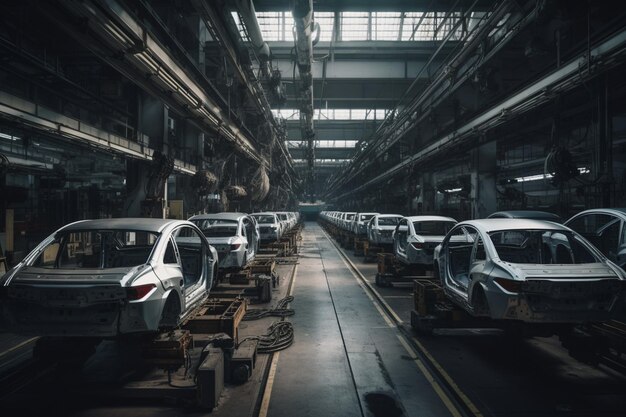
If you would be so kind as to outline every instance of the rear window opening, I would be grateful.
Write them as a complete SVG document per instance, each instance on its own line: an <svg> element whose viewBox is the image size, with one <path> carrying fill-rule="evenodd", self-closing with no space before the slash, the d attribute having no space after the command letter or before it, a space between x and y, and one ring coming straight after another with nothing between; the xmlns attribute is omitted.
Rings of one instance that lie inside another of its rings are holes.
<svg viewBox="0 0 626 417"><path fill-rule="evenodd" d="M60 233L56 235L54 241L47 245L33 262L31 266L42 268L57 269L103 269L138 266L148 262L155 244L160 234L150 232L126 230L90 230L88 231L77 231L66 233Z"/></svg>
<svg viewBox="0 0 626 417"><path fill-rule="evenodd" d="M523 230L490 231L489 236L501 260L507 262L521 264L583 264L600 262L597 258L581 241L579 237L572 233L567 231Z"/></svg>

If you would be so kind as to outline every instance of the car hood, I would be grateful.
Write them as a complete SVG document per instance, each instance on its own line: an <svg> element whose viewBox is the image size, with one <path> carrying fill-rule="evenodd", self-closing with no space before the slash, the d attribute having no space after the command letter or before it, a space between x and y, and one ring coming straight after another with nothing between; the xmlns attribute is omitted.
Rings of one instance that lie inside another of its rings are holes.
<svg viewBox="0 0 626 417"><path fill-rule="evenodd" d="M116 284L124 286L129 284L136 276L150 268L150 265L138 265L140 266L105 269L54 269L31 267L24 267L18 271L12 278L10 284L16 284L45 285L54 283L73 284Z"/></svg>
<svg viewBox="0 0 626 417"><path fill-rule="evenodd" d="M615 272L615 270L608 265L598 263L590 264L576 264L554 265L548 264L544 265L530 264L514 264L500 261L505 265L519 278L538 278L559 280L574 279L622 279L622 277Z"/></svg>

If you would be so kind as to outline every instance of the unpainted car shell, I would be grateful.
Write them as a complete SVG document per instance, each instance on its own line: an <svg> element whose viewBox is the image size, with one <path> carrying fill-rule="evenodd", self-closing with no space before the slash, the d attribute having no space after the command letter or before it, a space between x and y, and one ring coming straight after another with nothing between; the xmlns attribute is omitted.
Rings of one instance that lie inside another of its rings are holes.
<svg viewBox="0 0 626 417"><path fill-rule="evenodd" d="M254 218L258 216L274 216L274 223L258 223L260 239L262 241L274 241L279 240L283 233L283 223L281 223L276 214L271 212L261 212L257 213L252 213L250 216Z"/></svg>
<svg viewBox="0 0 626 417"><path fill-rule="evenodd" d="M589 240L609 259L619 265L622 269L626 270L626 208L601 208L586 210L575 215L566 221L565 225L572 228ZM592 232L588 234L578 226L579 221L589 216L593 216L598 215L608 216L613 219ZM612 239L607 239L608 229L611 227L617 227L619 231L617 242L613 242Z"/></svg>
<svg viewBox="0 0 626 417"><path fill-rule="evenodd" d="M396 218L400 219L405 217L399 214L378 214L371 219L367 226L367 232L368 240L375 245L389 245L393 244L393 232L397 225L379 225L379 218Z"/></svg>
<svg viewBox="0 0 626 417"><path fill-rule="evenodd" d="M258 248L260 237L257 224L250 216L244 213L224 212L213 214L203 214L193 216L188 220L194 223L204 220L216 219L237 222L235 235L226 237L206 237L207 240L217 251L219 259L219 268L224 269L240 269L255 258ZM254 231L251 236L244 236L244 224L245 220L249 222L253 225ZM231 248L238 245L236 249Z"/></svg>
<svg viewBox="0 0 626 417"><path fill-rule="evenodd" d="M556 214L544 211L534 210L508 210L504 211L499 211L491 214L486 218L499 218L522 219L543 220L556 222L557 223L563 223L562 218Z"/></svg>
<svg viewBox="0 0 626 417"><path fill-rule="evenodd" d="M367 235L367 225L371 218L380 213L368 212L361 213L357 213L354 218L352 222L351 227L352 232L356 235ZM361 216L370 216L366 219L361 221Z"/></svg>
<svg viewBox="0 0 626 417"><path fill-rule="evenodd" d="M449 217L439 216L412 216L401 219L407 221L407 233L405 242L400 242L400 233L398 233L401 224L397 225L393 235L394 254L399 261L405 264L431 266L433 263L433 256L434 250L444 239L445 235L430 236L420 235L416 233L413 222L443 222L453 224L458 222L454 219ZM419 250L413 245L420 246Z"/></svg>
<svg viewBox="0 0 626 417"><path fill-rule="evenodd" d="M483 219L458 223L435 250L435 270L440 279L446 295L455 303L472 315L489 317L493 319L514 320L529 323L582 323L607 320L613 317L617 307L623 300L623 286L626 274L578 234L579 240L599 261L587 264L521 264L501 261L488 233L501 230L519 230L572 231L567 227L546 221L517 219ZM449 242L458 236L455 232L462 228L467 231L464 242L471 246L471 257L466 284L462 285L451 277L449 261ZM476 230L484 246L485 260L475 259L478 239L470 237ZM512 281L520 288L515 292L506 290L494 280L499 278Z"/></svg>
<svg viewBox="0 0 626 417"><path fill-rule="evenodd" d="M120 219L85 220L66 225L45 239L17 265L0 278L0 286L4 289L3 320L8 329L19 334L45 336L114 338L124 334L153 332L158 331L166 303L178 301L180 308L177 322L181 321L206 299L213 282L218 253L208 243L198 228L190 222L178 220L146 219ZM114 230L119 229L159 233L147 263L130 267L99 269L49 269L30 266L60 232L95 230ZM182 227L189 227L196 231L203 244L207 246L210 253L203 262L202 278L190 287L184 287L180 259L177 254L178 264L166 264L162 261L173 232ZM132 287L154 284L154 288L140 299L129 300L127 291Z"/></svg>

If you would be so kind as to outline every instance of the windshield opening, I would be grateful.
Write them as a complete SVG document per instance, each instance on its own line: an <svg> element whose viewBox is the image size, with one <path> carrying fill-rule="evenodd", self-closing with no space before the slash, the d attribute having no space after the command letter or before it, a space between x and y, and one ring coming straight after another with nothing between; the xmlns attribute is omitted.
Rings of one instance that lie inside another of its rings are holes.
<svg viewBox="0 0 626 417"><path fill-rule="evenodd" d="M366 221L371 219L374 215L373 214L370 214L366 215L361 215L360 218L361 221Z"/></svg>

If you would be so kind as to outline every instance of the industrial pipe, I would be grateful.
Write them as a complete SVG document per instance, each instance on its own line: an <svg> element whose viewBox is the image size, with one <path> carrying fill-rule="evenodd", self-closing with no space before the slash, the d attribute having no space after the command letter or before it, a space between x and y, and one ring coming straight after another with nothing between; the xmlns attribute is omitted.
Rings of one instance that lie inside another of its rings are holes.
<svg viewBox="0 0 626 417"><path fill-rule="evenodd" d="M252 0L237 0L236 2L237 8L245 26L248 35L251 42L255 48L255 51L258 57L261 71L264 77L269 78L271 75L269 64L270 50L269 45L264 40L256 15L255 9Z"/></svg>
<svg viewBox="0 0 626 417"><path fill-rule="evenodd" d="M306 153L308 169L307 178L311 193L314 179L313 171L315 158L314 147L313 104L313 89L312 74L311 70L313 58L313 46L312 42L313 24L313 9L312 0L294 0L292 12L295 21L297 63L301 81L300 96L300 122L302 135L302 139L307 141L307 149Z"/></svg>

